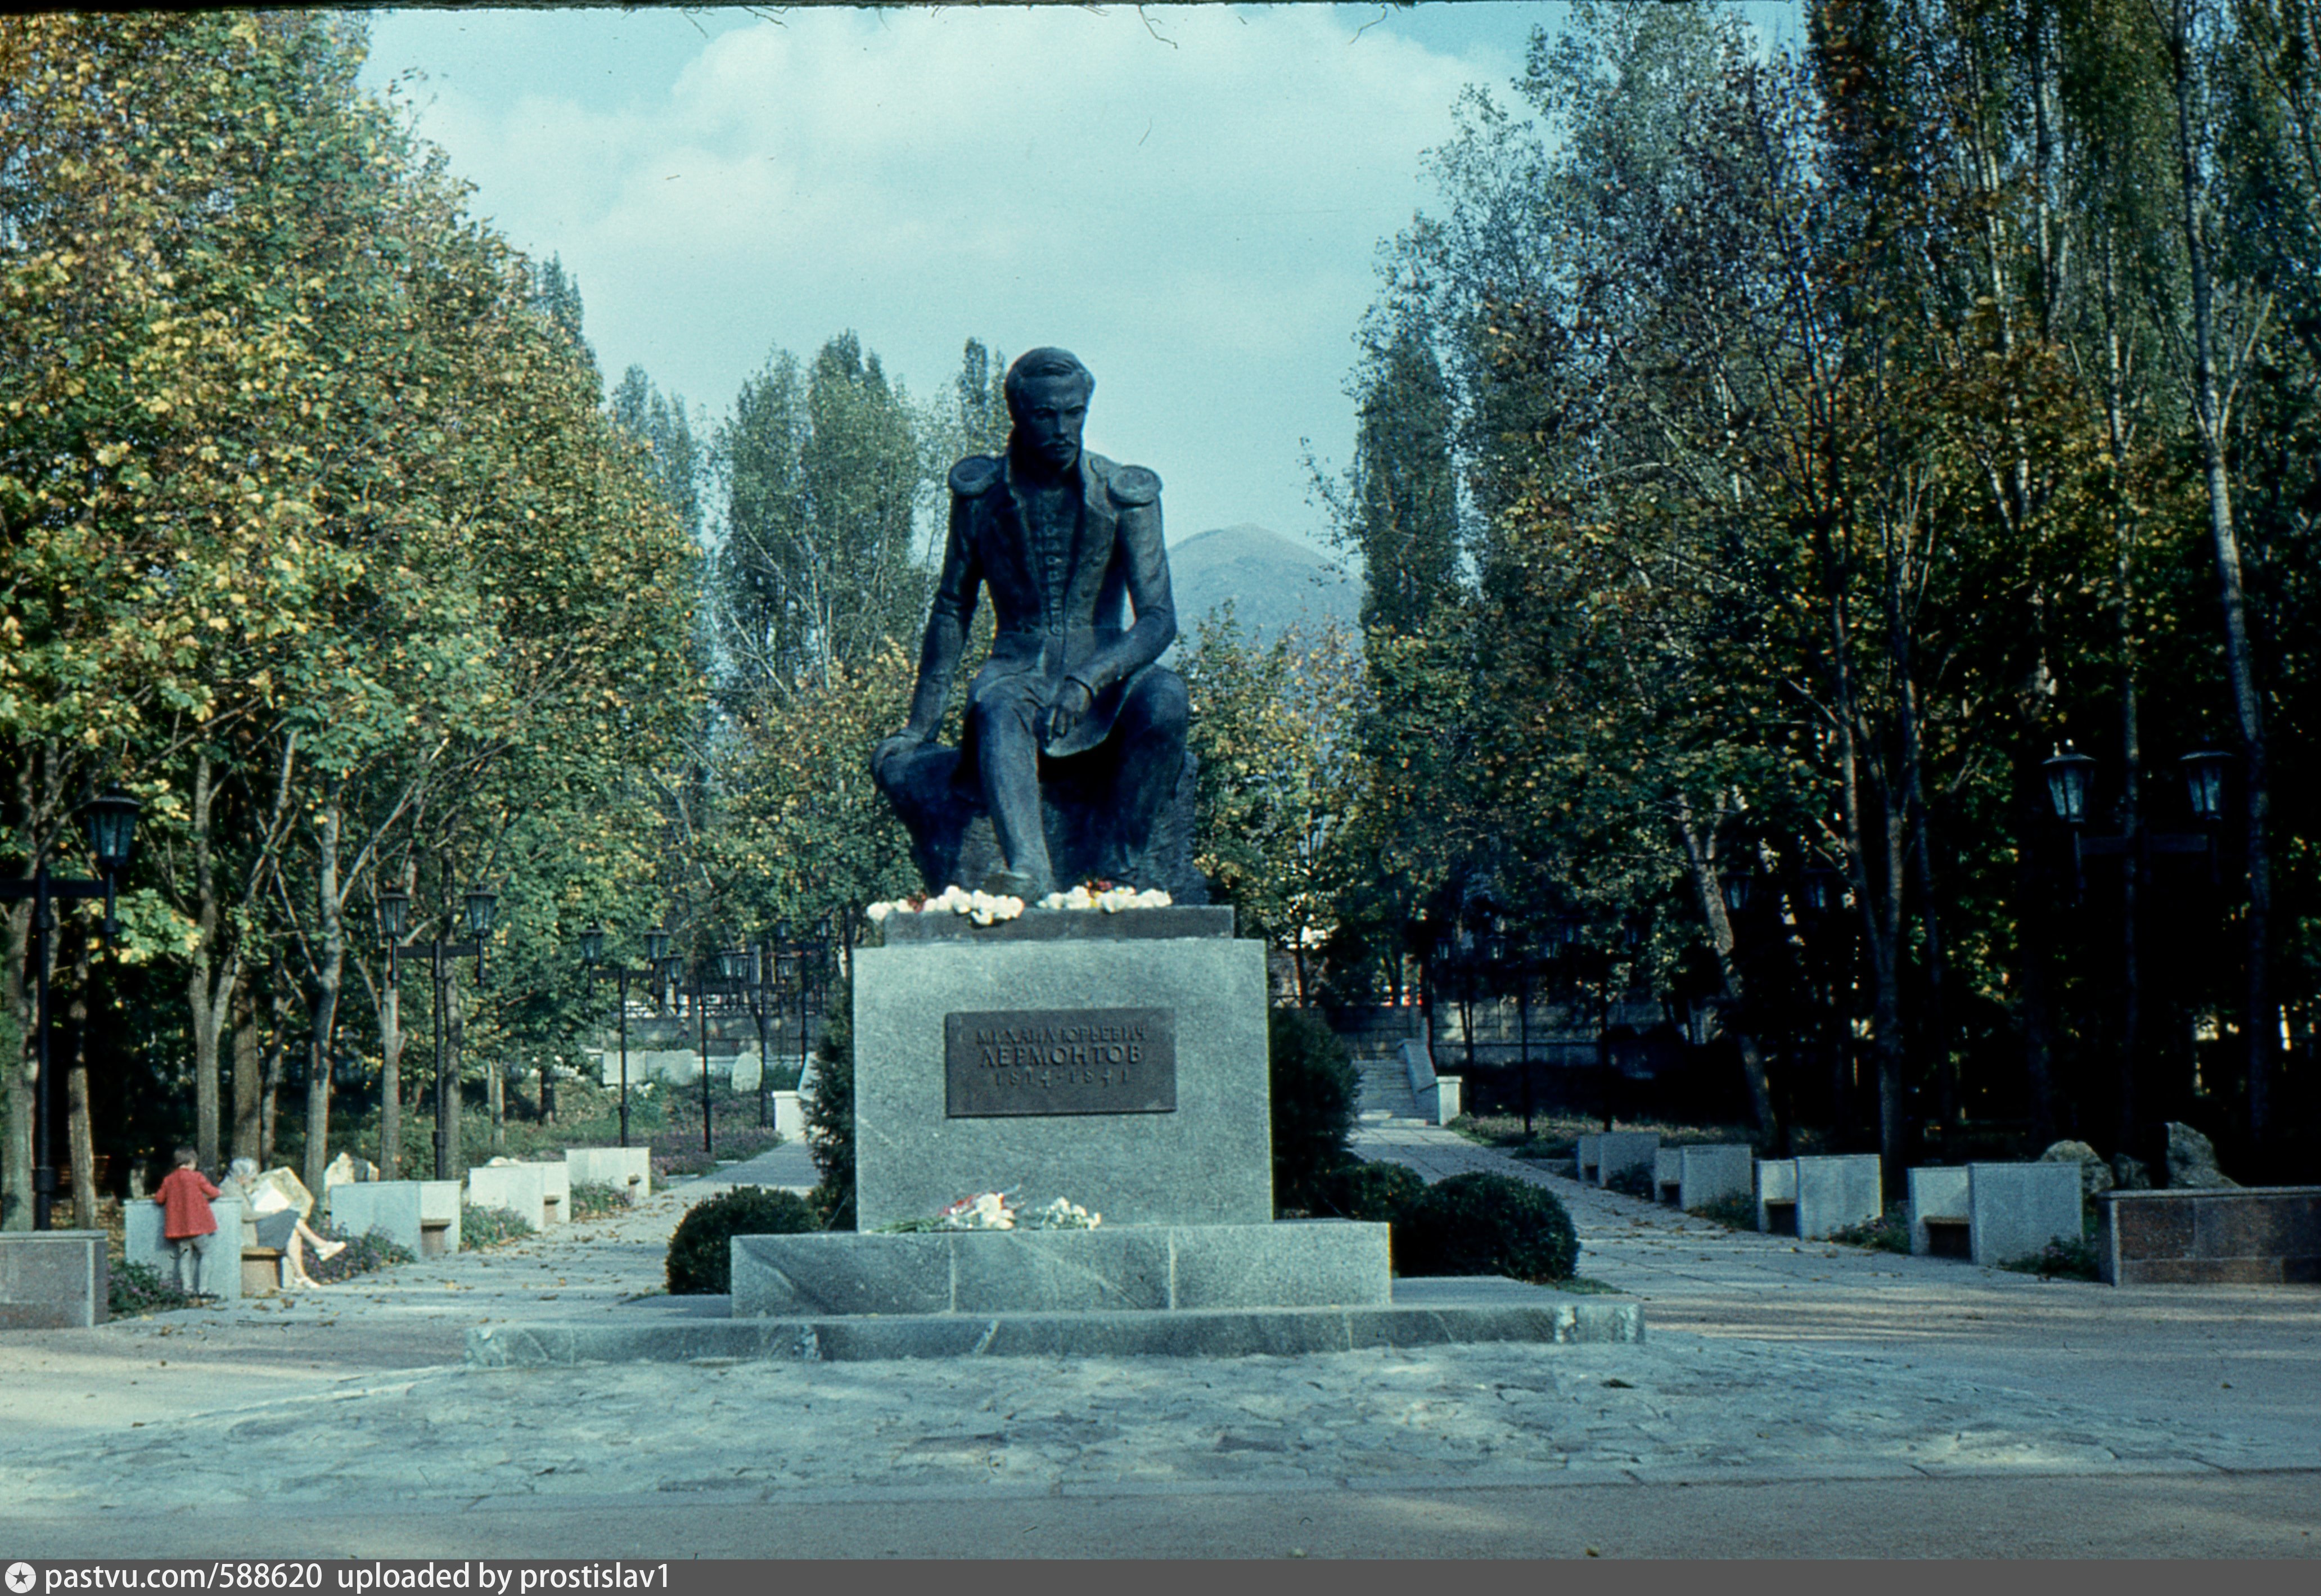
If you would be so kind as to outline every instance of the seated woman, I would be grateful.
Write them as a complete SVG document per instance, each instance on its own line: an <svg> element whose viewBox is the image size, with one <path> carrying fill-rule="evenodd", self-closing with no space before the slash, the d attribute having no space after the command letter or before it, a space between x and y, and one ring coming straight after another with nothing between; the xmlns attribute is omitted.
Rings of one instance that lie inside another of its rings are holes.
<svg viewBox="0 0 2321 1596"><path fill-rule="evenodd" d="M232 1161L227 1181L243 1195L246 1230L250 1245L281 1250L290 1261L293 1279L301 1286L319 1290L320 1286L306 1272L304 1247L311 1243L320 1259L328 1260L344 1249L346 1244L325 1239L305 1224L314 1199L287 1166L260 1173L254 1160L245 1157Z"/></svg>

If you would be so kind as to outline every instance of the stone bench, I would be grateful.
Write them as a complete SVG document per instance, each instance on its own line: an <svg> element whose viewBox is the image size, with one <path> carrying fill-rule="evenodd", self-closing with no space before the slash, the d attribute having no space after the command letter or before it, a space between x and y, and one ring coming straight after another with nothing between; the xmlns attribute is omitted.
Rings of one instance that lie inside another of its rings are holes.
<svg viewBox="0 0 2321 1596"><path fill-rule="evenodd" d="M2076 1163L1989 1163L1915 1168L1908 1174L1912 1253L1920 1255L1962 1257L1988 1267L2042 1255L2051 1241L2074 1242L2082 1235L2081 1189Z"/></svg>
<svg viewBox="0 0 2321 1596"><path fill-rule="evenodd" d="M569 1148L564 1154L568 1195L571 1185L589 1184L614 1187L632 1206L651 1193L651 1151L648 1146ZM778 1130L781 1098L788 1096L795 1104L796 1093L773 1093Z"/></svg>
<svg viewBox="0 0 2321 1596"><path fill-rule="evenodd" d="M1653 1172L1660 1147L1660 1134L1639 1132L1603 1132L1594 1135L1594 1179L1598 1187L1608 1187L1613 1179L1631 1170L1641 1170L1649 1174Z"/></svg>
<svg viewBox="0 0 2321 1596"><path fill-rule="evenodd" d="M1421 1118L1430 1125L1447 1126L1462 1114L1462 1077L1437 1075L1429 1048L1424 1041L1406 1040L1397 1044L1397 1054Z"/></svg>
<svg viewBox="0 0 2321 1596"><path fill-rule="evenodd" d="M2096 1196L2098 1227L2096 1245L2100 1279L2109 1284L2277 1284L2321 1282L2321 1186L2108 1191Z"/></svg>
<svg viewBox="0 0 2321 1596"><path fill-rule="evenodd" d="M347 1236L358 1236L376 1231L420 1259L458 1252L460 1245L460 1187L457 1181L350 1181L328 1187L323 1200L331 1226Z"/></svg>
<svg viewBox="0 0 2321 1596"><path fill-rule="evenodd" d="M553 1166L561 1176L564 1167L511 1163L474 1166L468 1172L467 1200L478 1208L500 1208L513 1213L537 1232L546 1228L550 1203L546 1171Z"/></svg>
<svg viewBox="0 0 2321 1596"><path fill-rule="evenodd" d="M1821 1239L1840 1229L1877 1221L1883 1214L1882 1174L1880 1158L1875 1154L1798 1157L1796 1161L1796 1233L1801 1239Z"/></svg>
<svg viewBox="0 0 2321 1596"><path fill-rule="evenodd" d="M1601 1137L1600 1133L1583 1133L1578 1136L1575 1152L1575 1178L1583 1183L1593 1182L1597 1166L1597 1149Z"/></svg>
<svg viewBox="0 0 2321 1596"><path fill-rule="evenodd" d="M110 1286L106 1234L100 1230L51 1230L0 1234L0 1329L92 1328L108 1320Z"/></svg>
<svg viewBox="0 0 2321 1596"><path fill-rule="evenodd" d="M165 1214L159 1205L150 1199L132 1199L124 1205L124 1263L149 1265L172 1284L177 1283L176 1263L163 1233ZM230 1262L223 1242L214 1243L201 1281L207 1294L223 1301L237 1301L242 1297L243 1272L237 1261ZM222 1196L209 1205L221 1237L241 1236L242 1225L242 1206L239 1199Z"/></svg>
<svg viewBox="0 0 2321 1596"><path fill-rule="evenodd" d="M1925 1166L1907 1171L1907 1208L1913 1255L1967 1258L1972 1257L1968 1171L1961 1166Z"/></svg>
<svg viewBox="0 0 2321 1596"><path fill-rule="evenodd" d="M1686 1213L1695 1213L1724 1197L1748 1197L1756 1152L1743 1141L1718 1141L1707 1146L1660 1148L1662 1170L1674 1163L1666 1177L1654 1172L1661 1189L1661 1201L1670 1201Z"/></svg>
<svg viewBox="0 0 2321 1596"><path fill-rule="evenodd" d="M1757 1213L1757 1228L1761 1233L1798 1236L1798 1197L1797 1160L1758 1160L1754 1166L1753 1192Z"/></svg>

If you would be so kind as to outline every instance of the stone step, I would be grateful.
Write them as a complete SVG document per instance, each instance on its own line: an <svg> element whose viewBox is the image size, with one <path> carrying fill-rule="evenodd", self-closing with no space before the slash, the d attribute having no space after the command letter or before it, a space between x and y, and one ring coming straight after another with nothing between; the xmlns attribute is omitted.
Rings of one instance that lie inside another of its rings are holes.
<svg viewBox="0 0 2321 1596"><path fill-rule="evenodd" d="M617 1313L591 1320L476 1327L467 1332L464 1361L475 1367L531 1367L619 1362L679 1363L774 1360L831 1362L970 1356L1216 1356L1282 1355L1487 1342L1517 1342L1544 1345L1633 1344L1644 1340L1643 1307L1636 1300L1574 1296L1496 1277L1397 1280L1391 1303L1362 1307L977 1315L969 1314L742 1318ZM675 1300L709 1309L714 1299Z"/></svg>

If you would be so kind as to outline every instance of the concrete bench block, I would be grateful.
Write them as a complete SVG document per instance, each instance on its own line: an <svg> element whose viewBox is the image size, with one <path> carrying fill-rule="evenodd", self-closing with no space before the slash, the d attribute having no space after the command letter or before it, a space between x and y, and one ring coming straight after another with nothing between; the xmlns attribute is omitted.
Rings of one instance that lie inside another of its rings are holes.
<svg viewBox="0 0 2321 1596"><path fill-rule="evenodd" d="M496 1208L513 1212L536 1231L544 1228L546 1202L545 1165L511 1163L501 1165L479 1165L469 1169L467 1184L468 1201L478 1208Z"/></svg>
<svg viewBox="0 0 2321 1596"><path fill-rule="evenodd" d="M1971 1163L1967 1167L1971 1255L1977 1264L1994 1265L2043 1254L2051 1239L2076 1242L2082 1236L2082 1195L2080 1167L2076 1163Z"/></svg>
<svg viewBox="0 0 2321 1596"><path fill-rule="evenodd" d="M805 1110L798 1090L777 1090L770 1094L773 1127L783 1137L792 1139L802 1137L806 1132Z"/></svg>
<svg viewBox="0 0 2321 1596"><path fill-rule="evenodd" d="M1752 1189L1753 1149L1746 1144L1686 1146L1679 1149L1679 1207L1692 1212L1730 1197L1750 1197Z"/></svg>
<svg viewBox="0 0 2321 1596"><path fill-rule="evenodd" d="M1651 1172L1661 1145L1658 1133L1627 1132L1606 1132L1597 1135L1596 1181L1600 1186L1608 1185L1610 1180L1626 1171L1639 1169Z"/></svg>
<svg viewBox="0 0 2321 1596"><path fill-rule="evenodd" d="M2107 1284L2321 1283L2321 1186L2290 1187L2111 1191L2097 1196L2098 1270Z"/></svg>
<svg viewBox="0 0 2321 1596"><path fill-rule="evenodd" d="M1757 1228L1763 1233L1796 1234L1798 1188L1797 1160L1757 1160L1754 1168L1754 1193L1757 1209Z"/></svg>
<svg viewBox="0 0 2321 1596"><path fill-rule="evenodd" d="M1601 1133L1583 1133L1577 1137L1575 1159L1575 1178L1583 1182L1593 1181L1597 1165L1597 1152Z"/></svg>
<svg viewBox="0 0 2321 1596"><path fill-rule="evenodd" d="M734 1316L964 1314L1207 1310L1386 1304L1391 1300L1387 1226L1338 1221L1310 1221L1266 1225L1101 1227L1094 1230L736 1236L731 1244Z"/></svg>
<svg viewBox="0 0 2321 1596"><path fill-rule="evenodd" d="M457 1253L461 1247L461 1209L464 1199L462 1184L455 1181L423 1181L415 1182L420 1190L422 1233L421 1256L424 1257Z"/></svg>
<svg viewBox="0 0 2321 1596"><path fill-rule="evenodd" d="M543 1190L543 1218L545 1226L568 1223L570 1216L570 1177L568 1164L560 1160L535 1163L529 1166L539 1170Z"/></svg>
<svg viewBox="0 0 2321 1596"><path fill-rule="evenodd" d="M1925 1166L1907 1171L1907 1200L1912 1251L1915 1255L1934 1255L1938 1251L1935 1231L1939 1227L1967 1224L1970 1218L1969 1174L1965 1167Z"/></svg>
<svg viewBox="0 0 2321 1596"><path fill-rule="evenodd" d="M1429 1124L1445 1126L1463 1113L1461 1077L1439 1075L1435 1072L1430 1049L1423 1040L1406 1040L1397 1044L1397 1057L1405 1071L1420 1117Z"/></svg>
<svg viewBox="0 0 2321 1596"><path fill-rule="evenodd" d="M1655 1153L1653 1173L1655 1194L1661 1201L1670 1203L1679 1203L1683 1149L1675 1147L1661 1147Z"/></svg>
<svg viewBox="0 0 2321 1596"><path fill-rule="evenodd" d="M0 1329L88 1328L105 1323L108 1318L109 1272L106 1234L97 1230L54 1230L0 1234Z"/></svg>
<svg viewBox="0 0 2321 1596"><path fill-rule="evenodd" d="M177 1263L163 1234L164 1214L160 1205L149 1199L129 1201L124 1207L124 1261L155 1268L165 1281L177 1282ZM204 1290L225 1302L241 1300L241 1270L231 1257L227 1243L222 1240L214 1244L201 1284ZM222 1197L210 1203L220 1237L238 1237L241 1235L242 1210L240 1199Z"/></svg>
<svg viewBox="0 0 2321 1596"><path fill-rule="evenodd" d="M416 1258L422 1254L423 1235L420 1183L415 1181L350 1182L327 1188L324 1197L326 1214L332 1227L349 1236L360 1236L377 1231Z"/></svg>
<svg viewBox="0 0 2321 1596"><path fill-rule="evenodd" d="M1820 1239L1840 1228L1877 1221L1883 1213L1882 1181L1880 1158L1874 1154L1797 1158L1797 1233L1801 1238Z"/></svg>
<svg viewBox="0 0 2321 1596"><path fill-rule="evenodd" d="M646 1147L568 1148L564 1157L569 1184L605 1184L624 1192L632 1204L651 1193L651 1149ZM778 1110L779 1098L785 1094L776 1093Z"/></svg>

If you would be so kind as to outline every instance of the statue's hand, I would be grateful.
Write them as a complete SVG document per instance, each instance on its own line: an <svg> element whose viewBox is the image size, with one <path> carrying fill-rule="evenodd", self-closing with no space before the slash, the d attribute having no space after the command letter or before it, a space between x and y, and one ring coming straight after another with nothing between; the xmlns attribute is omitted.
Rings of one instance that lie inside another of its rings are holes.
<svg viewBox="0 0 2321 1596"><path fill-rule="evenodd" d="M1051 743L1066 738L1087 715L1093 702L1088 689L1077 679L1067 679L1058 689L1049 707L1047 729L1043 741Z"/></svg>
<svg viewBox="0 0 2321 1596"><path fill-rule="evenodd" d="M924 748L928 739L907 730L883 740L875 746L869 762L874 780L883 786L887 783L889 762L907 757Z"/></svg>

